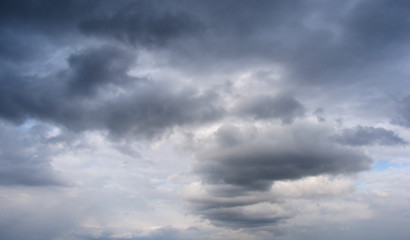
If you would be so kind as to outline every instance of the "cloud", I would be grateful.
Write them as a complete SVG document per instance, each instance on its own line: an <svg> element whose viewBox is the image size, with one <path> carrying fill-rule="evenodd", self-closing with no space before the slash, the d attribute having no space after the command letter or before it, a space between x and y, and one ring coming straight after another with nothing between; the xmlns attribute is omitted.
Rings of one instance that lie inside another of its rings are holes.
<svg viewBox="0 0 410 240"><path fill-rule="evenodd" d="M318 124L313 124L303 121L303 124L294 122L291 126L285 125L280 128L270 127L258 127L223 125L207 137L200 137L194 140L194 151L197 161L193 168L194 172L200 176L200 182L189 185L185 196L194 212L198 215L218 226L228 226L232 228L257 228L269 225L274 226L294 217L296 213L294 208L287 206L286 199L299 198L303 199L327 196L343 195L354 190L353 183L330 176L346 176L370 169L372 160L361 150L341 145L329 140L333 130Z"/></svg>
<svg viewBox="0 0 410 240"><path fill-rule="evenodd" d="M88 10L96 7L96 1L89 1L85 2L74 0L61 3L44 1L28 2L20 0L12 1L14 0L6 0L2 2L4 7L0 11L1 15L0 20L1 25L5 25L7 26L14 25L20 27L34 26L44 30L47 29L57 31L59 27L66 26L77 19L77 18L89 13Z"/></svg>
<svg viewBox="0 0 410 240"><path fill-rule="evenodd" d="M69 68L69 81L68 85L69 91L75 95L79 94L88 96L95 92L96 88L102 85L111 83L115 85L123 83L128 79L127 72L133 62L133 56L124 49L117 48L113 46L103 46L98 48L87 49L82 52L72 55L68 58Z"/></svg>
<svg viewBox="0 0 410 240"><path fill-rule="evenodd" d="M258 96L252 99L248 99L244 101L238 103L237 108L237 113L240 117L249 116L255 119L266 119L277 118L281 119L283 123L291 123L295 117L303 117L305 110L302 104L291 96L283 95L280 96L273 97L269 96Z"/></svg>
<svg viewBox="0 0 410 240"><path fill-rule="evenodd" d="M356 146L373 145L377 144L380 145L390 145L388 146L397 145L403 145L407 144L407 141L399 137L395 132L379 127L370 127L358 126L354 128L343 129L341 135L336 135L334 138L337 142L348 145Z"/></svg>
<svg viewBox="0 0 410 240"><path fill-rule="evenodd" d="M394 124L406 127L410 127L410 96L407 96L396 104L396 113L394 117L391 121Z"/></svg>
<svg viewBox="0 0 410 240"><path fill-rule="evenodd" d="M15 73L4 73L0 78L1 85L0 90L1 95L0 116L16 122L21 122L29 118L52 122L75 131L98 130L108 131L112 136L133 136L139 138L153 138L159 136L177 126L211 121L218 118L223 113L223 109L218 105L218 95L209 91L202 92L190 87L179 89L169 83L154 81L133 77L127 74L133 59L124 50L114 47L106 46L88 49L74 54L68 60L69 68L45 77L19 75Z"/></svg>
<svg viewBox="0 0 410 240"><path fill-rule="evenodd" d="M282 132L271 133L272 135L267 134L254 135L238 134L226 131L217 131L212 137L216 144L210 144L210 147L202 151L200 149L197 156L199 160L194 170L204 177L204 181L215 184L228 184L254 190L266 190L271 186L272 181L290 179L295 179L322 174L347 174L369 169L371 161L366 155L354 149L338 146L327 141L327 136L320 132L304 127ZM231 144L217 144L220 142L226 142L226 139L230 139ZM302 135L299 131L305 132Z"/></svg>
<svg viewBox="0 0 410 240"><path fill-rule="evenodd" d="M258 203L256 204L237 207L225 208L217 208L209 209L205 211L199 213L209 219L215 224L221 226L226 226L234 228L248 228L266 226L278 224L279 222L293 216L289 213L279 205L277 205L266 203Z"/></svg>
<svg viewBox="0 0 410 240"><path fill-rule="evenodd" d="M201 31L204 27L195 17L184 12L161 11L156 4L148 1L140 1L127 4L115 12L111 12L108 16L102 14L85 19L79 23L79 27L82 32L88 35L93 35L99 37L106 37L115 39L131 45L136 46L140 44L145 45L157 45L162 46L174 39L188 37Z"/></svg>
<svg viewBox="0 0 410 240"><path fill-rule="evenodd" d="M65 186L66 184L64 180L60 177L58 172L54 170L51 164L50 165L52 153L45 142L40 141L43 135L47 135L47 129L42 129L40 133L34 134L27 136L24 130L16 130L11 126L0 121L0 129L1 133L0 142L0 162L1 166L0 173L0 185L7 186L23 185L24 186Z"/></svg>
<svg viewBox="0 0 410 240"><path fill-rule="evenodd" d="M218 226L228 226L233 229L244 228L263 228L267 226L272 227L282 225L303 214L299 213L300 206L296 203L294 206L293 202L306 201L313 205L320 201L327 204L329 199L337 199L354 192L355 188L355 183L345 176L334 177L327 175L320 175L294 180L275 181L269 190L262 191L245 190L238 187L225 184L210 184L198 182L190 183L184 191L184 196L193 212L205 219L209 220L214 224Z"/></svg>
<svg viewBox="0 0 410 240"><path fill-rule="evenodd" d="M408 74L410 4L403 0L392 2L387 0L305 1L171 1L38 1L4 0L0 12L0 165L0 206L8 210L0 219L0 238L85 239L135 238L150 239L273 239L309 239L309 228L323 235L314 238L344 237L338 226L323 224L330 221L364 227L354 221L373 217L372 212L387 205L375 203L369 211L368 198L363 197L363 186L374 180L374 176L361 182L362 171L371 169L372 160L389 159L389 170L406 164L410 104ZM380 194L397 200L386 218L406 221L393 213L401 206L401 185L396 195L391 195L386 186ZM371 225L389 234L395 230L378 223ZM184 205L181 193L183 186L188 188ZM76 182L69 188L62 175ZM61 212L64 221L55 221ZM343 124L356 127L340 129ZM393 222L402 231L408 229ZM200 231L193 230L196 225L203 227ZM344 120L336 125L334 119Z"/></svg>

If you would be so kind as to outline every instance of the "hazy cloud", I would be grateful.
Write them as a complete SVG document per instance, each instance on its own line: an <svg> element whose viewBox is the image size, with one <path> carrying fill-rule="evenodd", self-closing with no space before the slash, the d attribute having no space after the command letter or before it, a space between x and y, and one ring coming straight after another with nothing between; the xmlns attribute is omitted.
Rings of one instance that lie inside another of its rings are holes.
<svg viewBox="0 0 410 240"><path fill-rule="evenodd" d="M188 37L198 32L203 29L203 25L195 17L183 12L178 12L162 11L157 8L158 4L147 1L140 1L127 4L117 11L108 15L99 15L88 18L80 22L79 27L82 32L88 35L92 35L112 38L134 46L139 44L148 45L164 45L169 41L176 38Z"/></svg>
<svg viewBox="0 0 410 240"><path fill-rule="evenodd" d="M249 116L255 119L267 119L276 118L281 119L283 123L291 123L294 118L303 116L305 111L303 105L291 96L282 95L282 96L271 97L269 96L259 96L252 99L249 99L238 103L237 110L239 116Z"/></svg>
<svg viewBox="0 0 410 240"><path fill-rule="evenodd" d="M341 135L336 135L334 138L337 142L348 145L358 146L369 145L376 145L374 144L383 145L403 145L407 144L407 141L399 137L395 132L378 127L370 127L358 126L354 128L343 129Z"/></svg>
<svg viewBox="0 0 410 240"><path fill-rule="evenodd" d="M63 180L50 164L52 153L45 142L41 141L40 135L44 135L48 132L34 133L30 136L25 136L25 130L16 130L11 126L0 121L0 129L1 133L0 142L0 162L1 166L0 173L0 185L12 186L13 185L40 186L64 186L65 184Z"/></svg>
<svg viewBox="0 0 410 240"><path fill-rule="evenodd" d="M392 123L403 126L408 127L410 127L410 96L408 96L406 97L397 103L396 108L397 106L396 112L396 116L392 119Z"/></svg>

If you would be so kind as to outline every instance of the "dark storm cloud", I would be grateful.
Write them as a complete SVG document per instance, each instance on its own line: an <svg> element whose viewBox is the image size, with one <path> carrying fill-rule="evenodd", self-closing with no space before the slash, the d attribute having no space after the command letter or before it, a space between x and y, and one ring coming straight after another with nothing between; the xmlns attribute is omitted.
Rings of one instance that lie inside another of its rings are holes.
<svg viewBox="0 0 410 240"><path fill-rule="evenodd" d="M47 81L34 77L30 78L26 78L26 77L13 72L0 72L0 117L17 122L22 122L34 112L38 115L42 115L44 113L55 110L55 102L59 99L55 93L57 92L61 92L59 88L49 89L49 87L53 88L54 84L48 85ZM56 100L51 102L50 99Z"/></svg>
<svg viewBox="0 0 410 240"><path fill-rule="evenodd" d="M255 119L267 119L276 118L281 119L283 123L291 123L294 118L303 116L305 111L305 110L302 104L291 96L282 95L274 97L268 96L259 96L249 100L238 103L237 111L240 116L249 116Z"/></svg>
<svg viewBox="0 0 410 240"><path fill-rule="evenodd" d="M210 91L197 91L195 87L180 87L173 84L132 77L127 74L131 66L135 66L134 49L106 44L99 47L81 47L81 40L85 38L84 33L95 36L94 40L110 38L115 38L133 45L163 45L172 39L185 37L200 30L202 25L195 18L184 11L176 10L173 4L148 1L124 1L118 4L110 1L66 1L60 2L36 1L32 2L18 1L4 1L1 10L0 31L4 33L0 39L0 64L2 68L0 72L0 117L19 123L29 118L50 122L78 131L89 130L107 130L113 136L136 135L142 138L158 136L179 125L200 123L218 118L223 111L217 106L218 96ZM72 54L67 59L68 69L46 69L47 75L32 73L47 67L42 65L50 56L44 52L57 50L60 43L62 47L74 48L83 50L71 50ZM65 39L58 36L62 31L70 36ZM33 40L34 47L25 43ZM52 43L53 48L47 48Z"/></svg>
<svg viewBox="0 0 410 240"><path fill-rule="evenodd" d="M78 21L95 10L97 8L96 1L78 1L74 0L64 1L43 1L5 0L0 2L0 66L1 70L8 69L16 75L33 69L38 70L42 64L50 61L50 55L63 49L76 48L80 45L79 41L81 37L77 28Z"/></svg>
<svg viewBox="0 0 410 240"><path fill-rule="evenodd" d="M61 27L65 27L66 31L68 27L76 26L71 24L86 14L90 14L90 10L94 10L97 6L95 0L87 1L70 0L66 1L43 1L7 0L2 0L0 10L0 25L11 27L12 26L17 28L22 27L28 30L38 30L57 31L61 32Z"/></svg>
<svg viewBox="0 0 410 240"><path fill-rule="evenodd" d="M24 24L34 31L43 31L47 38L56 38L49 29L59 30L63 29L73 35L82 33L97 38L111 38L135 45L162 46L174 39L179 39L182 44L172 49L172 58L179 58L175 62L189 67L218 69L215 64L221 65L225 61L240 63L241 60L261 59L282 66L290 77L289 80L310 83L361 81L358 74L366 72L369 65L392 63L402 54L410 35L407 30L410 26L406 20L410 9L407 1L395 1L378 0L374 1L341 1L329 3L322 1L289 2L281 1L259 1L250 3L246 1L208 1L200 3L185 2L178 4L168 1L122 1L116 4L111 1L37 1L28 3L24 1L5 1L2 9L1 20L4 27L13 26L13 30ZM193 35L201 31L201 38L188 42L185 37ZM2 46L0 50L14 57L18 55Z"/></svg>
<svg viewBox="0 0 410 240"><path fill-rule="evenodd" d="M358 126L354 128L344 129L341 134L334 137L336 141L343 144L355 146L374 145L376 144L381 145L404 145L408 142L401 138L393 131L378 127L370 127Z"/></svg>
<svg viewBox="0 0 410 240"><path fill-rule="evenodd" d="M15 60L24 61L34 57L41 58L47 45L57 44L53 47L78 47L89 36L94 36L96 40L116 39L127 44L138 45L164 45L173 39L182 38L195 34L204 29L203 25L192 15L185 11L177 10L174 5L163 1L159 2L153 1L80 1L76 0L62 1L28 1L20 0L12 1L6 0L1 2L0 13L0 59L5 58L11 61Z"/></svg>
<svg viewBox="0 0 410 240"><path fill-rule="evenodd" d="M323 174L345 174L358 172L369 168L371 161L367 156L360 152L350 148L342 147L336 145L328 142L322 133L306 129L298 129L307 132L302 134L292 131L284 135L279 133L275 136L266 137L262 139L256 135L238 134L231 131L218 131L215 133L213 147L203 151L198 154L199 161L195 169L203 178L207 182L213 184L228 184L248 189L264 191L270 187L273 181L278 180L296 179L309 176L313 176ZM223 144L227 142L231 144Z"/></svg>
<svg viewBox="0 0 410 240"><path fill-rule="evenodd" d="M91 95L96 89L98 87L108 83L117 84L125 83L123 82L129 78L126 72L131 66L133 57L126 50L110 46L105 46L98 48L88 49L81 53L70 56L68 62L70 66L69 87L70 92L75 95L79 94L82 95Z"/></svg>
<svg viewBox="0 0 410 240"><path fill-rule="evenodd" d="M114 136L135 136L141 138L150 138L160 135L176 126L199 123L216 119L224 112L218 105L218 96L210 91L201 93L194 89L189 87L178 89L168 83L157 83L129 76L127 72L133 60L125 51L114 47L105 46L99 48L87 49L73 55L68 59L69 68L46 77L27 76L4 72L0 78L0 116L16 122L21 122L28 118L32 118L55 123L76 131L89 130L107 130Z"/></svg>
<svg viewBox="0 0 410 240"><path fill-rule="evenodd" d="M190 42L181 47L184 51L178 52L178 48L173 49L178 57L177 64L184 64L187 68L191 67L198 71L205 69L226 71L228 67L233 65L240 68L249 66L255 61L269 62L283 68L289 84L294 83L326 87L322 84L342 84L356 82L377 81L382 80L378 74L374 75L374 66L378 66L378 71L384 71L396 67L395 63L407 55L407 43L410 38L408 17L410 12L409 4L405 1L398 1L393 4L389 1L383 0L374 1L334 1L330 3L326 1L257 1L253 2L243 1L209 1L192 4L188 3L182 7L189 10L194 15L198 15L208 30L195 42Z"/></svg>
<svg viewBox="0 0 410 240"><path fill-rule="evenodd" d="M51 159L49 157L50 152L47 148L45 144L40 141L35 135L27 134L29 130L17 130L10 126L0 121L0 130L1 134L0 139L0 185L15 185L38 186L62 186L66 184L59 178L58 173L54 170L50 164ZM42 131L42 135L46 134L46 132Z"/></svg>
<svg viewBox="0 0 410 240"><path fill-rule="evenodd" d="M196 33L205 28L198 20L184 12L172 12L165 10L159 11L157 4L147 1L138 1L127 5L115 12L108 15L101 14L84 20L78 26L84 34L113 38L123 42L134 46L138 44L149 45L164 45L170 40L177 38L186 37Z"/></svg>

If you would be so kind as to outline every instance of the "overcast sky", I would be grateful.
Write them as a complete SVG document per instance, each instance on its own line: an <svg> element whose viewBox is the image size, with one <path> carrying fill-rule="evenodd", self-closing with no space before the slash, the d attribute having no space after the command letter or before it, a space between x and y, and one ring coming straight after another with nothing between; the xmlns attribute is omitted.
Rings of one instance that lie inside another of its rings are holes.
<svg viewBox="0 0 410 240"><path fill-rule="evenodd" d="M341 239L407 240L410 235L410 3L405 0L378 0L242 1L238 0L174 1L76 1L37 1L3 0L0 4L0 239L51 240L291 240Z"/></svg>

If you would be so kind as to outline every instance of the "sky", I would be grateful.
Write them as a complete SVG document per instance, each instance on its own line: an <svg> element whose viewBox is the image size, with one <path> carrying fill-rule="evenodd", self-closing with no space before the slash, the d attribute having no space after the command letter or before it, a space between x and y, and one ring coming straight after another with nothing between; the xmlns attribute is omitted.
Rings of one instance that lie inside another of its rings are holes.
<svg viewBox="0 0 410 240"><path fill-rule="evenodd" d="M44 1L1 0L0 5L0 239L43 240L246 240L386 239L407 240L410 235L410 30L410 2L403 0L340 0L272 1L212 0L202 1L78 0Z"/></svg>

